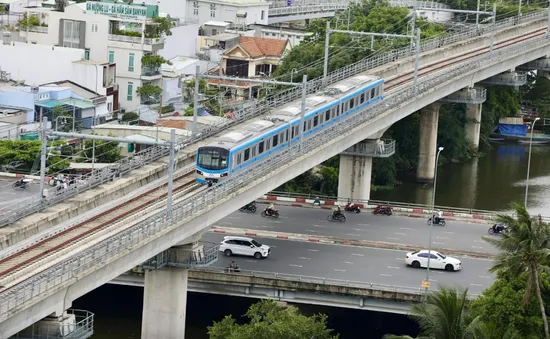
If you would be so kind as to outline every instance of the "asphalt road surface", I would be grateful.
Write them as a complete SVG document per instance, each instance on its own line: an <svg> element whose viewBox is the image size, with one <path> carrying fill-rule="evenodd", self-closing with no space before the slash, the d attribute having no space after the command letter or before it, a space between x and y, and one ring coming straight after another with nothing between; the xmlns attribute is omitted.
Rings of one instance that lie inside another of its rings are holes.
<svg viewBox="0 0 550 339"><path fill-rule="evenodd" d="M406 266L404 258L406 252L391 250L354 247L350 246L300 242L284 240L255 238L259 242L271 246L271 253L268 258L257 260L251 257L241 257L237 256L225 257L221 252L218 260L213 266L226 268L231 260L235 260L241 269L319 277L373 283L419 288L426 275L426 269L416 269ZM462 261L463 269L457 272L449 272L434 270L430 270L430 279L433 288L440 284L447 286L456 286L469 289L469 293L478 294L491 285L495 276L487 271L493 265L491 260L481 259L458 258ZM221 234L206 233L201 240L218 243L224 238Z"/></svg>
<svg viewBox="0 0 550 339"><path fill-rule="evenodd" d="M15 204L20 201L31 196L38 194L40 190L39 181L35 180L31 183L27 189L16 189L11 186L17 179L13 177L13 180L5 179L0 180L0 210L10 205Z"/></svg>
<svg viewBox="0 0 550 339"><path fill-rule="evenodd" d="M348 239L379 241L415 245L423 248L428 246L429 232L429 226L426 218L413 218L409 217L373 215L369 210L358 214L345 212L347 219L345 223L327 221L327 217L332 211L319 209L284 206L276 206L280 213L279 219L261 217L260 212L265 206L258 204L258 211L254 214L237 211L212 226L231 227L270 231L275 231L302 234L314 236L329 236ZM488 236L489 224L478 224L459 221L448 221L445 227L433 226L432 243L435 248L440 248L488 253L496 253L496 249L481 239L481 236Z"/></svg>

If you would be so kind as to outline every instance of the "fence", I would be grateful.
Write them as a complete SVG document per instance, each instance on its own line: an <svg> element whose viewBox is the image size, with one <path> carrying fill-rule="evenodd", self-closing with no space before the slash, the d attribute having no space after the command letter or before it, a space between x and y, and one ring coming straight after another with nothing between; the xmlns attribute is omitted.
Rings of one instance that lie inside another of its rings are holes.
<svg viewBox="0 0 550 339"><path fill-rule="evenodd" d="M174 204L172 210L172 218L168 218L165 211L161 211L105 240L80 251L61 263L55 265L14 286L0 292L0 323L9 317L12 312L27 307L26 302L37 302L50 295L66 284L70 284L108 265L113 261L127 255L129 251L141 247L158 238L217 207L222 203L234 198L251 186L259 185L272 176L280 173L310 153L325 149L327 145L338 142L343 139L350 133L359 131L363 124L373 124L385 116L386 112L407 105L423 96L425 92L432 92L435 88L469 76L472 72L501 62L511 57L526 53L532 49L550 45L550 41L543 36L497 50L492 56L480 55L448 69L443 73L422 79L415 88L404 89L390 96L385 100L368 107L352 115L346 116L330 127L306 138L303 143L289 147L251 168L246 172L228 179L222 183L204 190L200 193Z"/></svg>
<svg viewBox="0 0 550 339"><path fill-rule="evenodd" d="M85 339L91 337L93 333L94 314L88 311L74 309L70 309L66 311L69 316L74 315L75 323L61 324L54 322L51 324L38 323L33 325L27 329L16 334L16 335L9 337L12 339Z"/></svg>
<svg viewBox="0 0 550 339"><path fill-rule="evenodd" d="M89 188L95 187L113 178L115 173L123 174L168 155L169 151L166 147L155 146L138 153L134 156L123 159L111 166L93 171L83 181L87 183L77 187L73 185L66 189L54 192L52 197L44 200L38 195L6 207L0 211L0 227L10 224L37 211L43 210L47 207L71 197ZM292 88L275 94L251 105L245 106L239 110L235 111L235 119L230 120L226 119L218 124L210 126L194 136L181 138L177 144L180 149L252 118L266 114L274 107L288 103L301 98L301 89ZM407 47L367 58L328 74L326 84L328 85L399 59L412 56L413 51ZM454 34L430 39L421 42L421 52L437 48L482 35L491 31L486 27L475 28L475 29ZM495 30L513 26L517 24L533 20L546 19L547 11L542 10L523 15L521 18L514 17L497 22L495 26ZM316 79L308 82L307 87L308 94L314 93L323 87L323 79Z"/></svg>

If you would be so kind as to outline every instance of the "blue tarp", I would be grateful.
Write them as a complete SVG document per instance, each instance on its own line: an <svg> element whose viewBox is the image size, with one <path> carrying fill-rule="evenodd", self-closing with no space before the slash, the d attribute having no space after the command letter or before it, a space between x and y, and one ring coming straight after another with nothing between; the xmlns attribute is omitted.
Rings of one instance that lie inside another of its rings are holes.
<svg viewBox="0 0 550 339"><path fill-rule="evenodd" d="M521 125L503 124L499 124L498 127L498 133L503 135L516 136L526 136L527 132L527 125Z"/></svg>

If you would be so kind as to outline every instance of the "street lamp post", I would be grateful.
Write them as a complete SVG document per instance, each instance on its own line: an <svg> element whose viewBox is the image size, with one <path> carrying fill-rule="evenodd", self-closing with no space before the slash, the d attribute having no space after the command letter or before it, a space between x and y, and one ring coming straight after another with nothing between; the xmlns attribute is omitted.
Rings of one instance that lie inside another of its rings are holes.
<svg viewBox="0 0 550 339"><path fill-rule="evenodd" d="M440 153L445 149L443 147L439 147L437 153L435 162L434 177L434 182L432 196L430 227L429 232L428 258L426 276L426 281L425 279L426 284L429 284L430 260L431 256L432 234L433 225L434 219L435 203L436 189L437 177L438 161ZM428 291L429 286L426 286L426 296Z"/></svg>
<svg viewBox="0 0 550 339"><path fill-rule="evenodd" d="M527 207L528 192L529 184L530 168L531 158L532 144L534 131L534 127L536 123L541 118L536 118L531 125L531 132L529 150L528 159L528 163L526 179L526 185L525 196L524 205L526 209Z"/></svg>

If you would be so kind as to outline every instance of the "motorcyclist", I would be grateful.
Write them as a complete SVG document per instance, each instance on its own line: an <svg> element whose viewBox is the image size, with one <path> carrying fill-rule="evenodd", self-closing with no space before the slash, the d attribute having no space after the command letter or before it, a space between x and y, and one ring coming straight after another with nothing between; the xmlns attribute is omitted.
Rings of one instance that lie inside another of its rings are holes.
<svg viewBox="0 0 550 339"><path fill-rule="evenodd" d="M15 185L17 186L15 187L21 187L25 185L24 178L25 180L25 177L21 177L20 179L16 181Z"/></svg>
<svg viewBox="0 0 550 339"><path fill-rule="evenodd" d="M497 223L499 224L494 224L492 228L493 228L493 232L495 233L499 233L504 230L504 225L501 223Z"/></svg>
<svg viewBox="0 0 550 339"><path fill-rule="evenodd" d="M269 215L273 214L274 210L275 212L274 204L271 202L266 209L266 211Z"/></svg>
<svg viewBox="0 0 550 339"><path fill-rule="evenodd" d="M443 214L441 211L439 211L433 214L433 223L435 224L439 224Z"/></svg>
<svg viewBox="0 0 550 339"><path fill-rule="evenodd" d="M248 203L244 208L248 210L249 210L253 207L255 206L255 202L253 201L252 201Z"/></svg>
<svg viewBox="0 0 550 339"><path fill-rule="evenodd" d="M339 205L338 204L333 212L333 216L336 217L341 216L342 214L341 206Z"/></svg>
<svg viewBox="0 0 550 339"><path fill-rule="evenodd" d="M234 271L238 271L239 270L239 266L237 264L233 259L229 265L228 270L230 272Z"/></svg>

